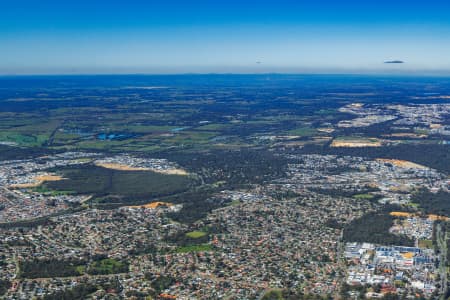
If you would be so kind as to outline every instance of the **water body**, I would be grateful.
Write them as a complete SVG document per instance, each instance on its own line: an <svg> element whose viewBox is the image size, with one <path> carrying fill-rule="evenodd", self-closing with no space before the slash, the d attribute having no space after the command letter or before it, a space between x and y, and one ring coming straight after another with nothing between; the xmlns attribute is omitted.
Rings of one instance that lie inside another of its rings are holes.
<svg viewBox="0 0 450 300"><path fill-rule="evenodd" d="M128 133L99 133L101 134L97 134L96 138L99 140L106 141L119 140L123 140L137 137L137 135L136 134Z"/></svg>
<svg viewBox="0 0 450 300"><path fill-rule="evenodd" d="M86 131L79 129L70 129L68 130L64 130L64 132L72 134L76 134L80 136L83 140L98 139L96 140L106 141L119 140L123 140L136 137L140 135L134 133L114 132L107 132L97 133Z"/></svg>

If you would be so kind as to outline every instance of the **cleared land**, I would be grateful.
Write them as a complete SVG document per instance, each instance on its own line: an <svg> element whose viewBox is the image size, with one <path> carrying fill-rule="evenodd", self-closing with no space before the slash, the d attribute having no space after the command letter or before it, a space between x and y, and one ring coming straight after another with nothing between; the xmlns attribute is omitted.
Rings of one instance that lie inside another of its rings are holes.
<svg viewBox="0 0 450 300"><path fill-rule="evenodd" d="M330 146L333 147L347 147L351 148L355 147L380 147L382 146L382 142L380 140L376 139L334 139Z"/></svg>
<svg viewBox="0 0 450 300"><path fill-rule="evenodd" d="M30 183L18 184L14 184L9 187L11 188L30 188L37 187L41 185L45 182L59 181L65 179L62 176L49 174L50 175L45 175L37 176L32 180L34 181Z"/></svg>
<svg viewBox="0 0 450 300"><path fill-rule="evenodd" d="M124 171L147 171L151 170L149 168L139 167L134 167L121 164L113 163L95 163L95 165L101 167L109 169Z"/></svg>
<svg viewBox="0 0 450 300"><path fill-rule="evenodd" d="M148 204L133 206L128 206L131 208L140 208L155 209L159 207L160 206L165 206L169 207L174 205L172 203L162 202L153 202Z"/></svg>
<svg viewBox="0 0 450 300"><path fill-rule="evenodd" d="M394 211L389 213L391 216L404 218L415 217L419 217L419 215L418 213L414 213L402 212ZM441 220L442 221L446 221L450 220L450 218L443 216L433 214L429 214L427 215L428 219L429 219L433 221Z"/></svg>
<svg viewBox="0 0 450 300"><path fill-rule="evenodd" d="M189 175L187 174L189 173L182 169L168 169L166 170L154 169L143 167L135 167L121 164L113 163L95 163L95 165L101 167L114 170L127 171L151 171L164 174L171 175L184 175L182 176Z"/></svg>
<svg viewBox="0 0 450 300"><path fill-rule="evenodd" d="M388 163L390 163L395 166L404 168L423 169L428 169L427 167L419 164L404 160L392 159L384 159L380 158L376 160L378 161Z"/></svg>

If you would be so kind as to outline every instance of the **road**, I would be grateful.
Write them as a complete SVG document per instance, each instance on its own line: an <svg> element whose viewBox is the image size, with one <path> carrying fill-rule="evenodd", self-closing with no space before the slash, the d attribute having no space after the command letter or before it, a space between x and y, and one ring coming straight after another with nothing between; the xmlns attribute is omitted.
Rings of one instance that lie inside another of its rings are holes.
<svg viewBox="0 0 450 300"><path fill-rule="evenodd" d="M441 295L440 299L444 300L447 292L447 250L448 252L446 240L447 240L447 232L446 232L442 230L442 226L441 224L437 224L436 229L436 235L438 247L440 251L440 261L439 272L441 279Z"/></svg>

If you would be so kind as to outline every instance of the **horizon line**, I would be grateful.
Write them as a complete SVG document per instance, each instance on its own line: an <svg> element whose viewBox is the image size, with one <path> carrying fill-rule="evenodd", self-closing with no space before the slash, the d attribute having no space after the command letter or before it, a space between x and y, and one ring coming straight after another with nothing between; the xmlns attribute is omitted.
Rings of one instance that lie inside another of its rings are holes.
<svg viewBox="0 0 450 300"><path fill-rule="evenodd" d="M261 73L253 72L189 72L157 73L143 73L139 72L137 73L129 72L122 73L118 72L104 73L101 72L95 73L22 73L15 74L13 73L0 73L0 77L47 77L64 76L68 77L85 76L200 76L208 75L212 76L217 75L226 75L230 76L237 75L261 76L268 75L288 75L311 76L391 76L429 77L450 77L450 70L446 71L427 71L395 72L259 72Z"/></svg>

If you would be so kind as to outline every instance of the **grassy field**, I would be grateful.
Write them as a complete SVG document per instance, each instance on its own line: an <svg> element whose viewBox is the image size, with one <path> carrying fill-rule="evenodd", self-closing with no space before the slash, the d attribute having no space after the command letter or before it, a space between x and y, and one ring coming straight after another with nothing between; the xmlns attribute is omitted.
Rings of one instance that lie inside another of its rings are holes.
<svg viewBox="0 0 450 300"><path fill-rule="evenodd" d="M128 271L128 264L110 258L106 258L98 261L93 262L87 269L87 273L95 275L99 274L101 275L106 274L110 274L123 273Z"/></svg>
<svg viewBox="0 0 450 300"><path fill-rule="evenodd" d="M363 199L370 200L374 198L374 195L370 194L357 194L353 196L353 198L358 199Z"/></svg>
<svg viewBox="0 0 450 300"><path fill-rule="evenodd" d="M37 135L29 134L23 134L11 131L8 131L4 132L0 132L0 142L11 142L21 146L29 146L27 147L41 146L47 141L49 136L44 134L35 134Z"/></svg>
<svg viewBox="0 0 450 300"><path fill-rule="evenodd" d="M208 125L203 125L196 128L200 130L211 131L216 131L221 130L230 126L229 124L206 124Z"/></svg>
<svg viewBox="0 0 450 300"><path fill-rule="evenodd" d="M32 191L37 193L42 194L53 196L68 195L75 194L75 192L73 191L55 190L50 189L45 186L41 185L34 188L32 188Z"/></svg>
<svg viewBox="0 0 450 300"><path fill-rule="evenodd" d="M317 132L316 129L309 127L301 127L294 129L287 132L288 135L293 135L302 137L311 136L312 136L318 133Z"/></svg>
<svg viewBox="0 0 450 300"><path fill-rule="evenodd" d="M203 237L207 235L207 233L202 231L194 231L186 233L186 235L187 237L195 239Z"/></svg>
<svg viewBox="0 0 450 300"><path fill-rule="evenodd" d="M419 240L419 247L422 248L426 248L431 249L433 248L433 244L432 240Z"/></svg>

